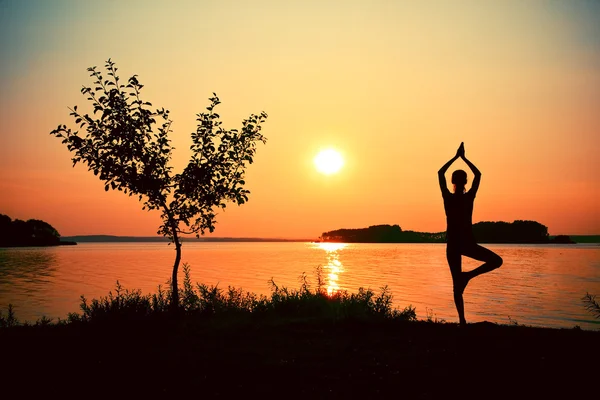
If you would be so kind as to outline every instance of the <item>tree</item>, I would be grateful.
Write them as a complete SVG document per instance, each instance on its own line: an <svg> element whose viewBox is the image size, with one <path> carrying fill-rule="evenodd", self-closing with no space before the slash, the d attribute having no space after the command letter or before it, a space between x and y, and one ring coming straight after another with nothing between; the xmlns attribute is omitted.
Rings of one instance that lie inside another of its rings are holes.
<svg viewBox="0 0 600 400"><path fill-rule="evenodd" d="M490 243L549 243L548 228L540 223L535 221L521 220L516 220L511 223L501 221L495 222L483 221L472 225L473 233L477 242Z"/></svg>
<svg viewBox="0 0 600 400"><path fill-rule="evenodd" d="M56 229L45 221L32 219L25 221L17 219L13 220L7 215L0 214L0 247L5 246L51 246L60 244L60 235Z"/></svg>
<svg viewBox="0 0 600 400"><path fill-rule="evenodd" d="M169 238L175 246L176 255L172 273L172 307L177 310L179 303L177 274L181 256L180 234L202 234L215 231L217 209L225 209L227 201L240 205L248 201L249 190L243 188L246 165L252 164L258 142L266 143L266 139L261 133L261 126L266 120L267 114L263 112L243 120L241 129L225 130L215 109L220 102L216 94L209 98L210 103L205 112L197 114L197 130L191 134L192 141L190 161L181 173L173 174L172 167L168 165L173 149L168 136L172 122L169 118L169 111L163 108L151 110L152 104L142 101L140 97L142 87L136 75L132 76L125 85L120 82L114 62L108 59L105 65L107 79L94 67L87 68L94 82L93 87L83 87L81 91L93 105L93 115L80 113L75 105L70 114L81 129L85 129L85 137L61 124L50 134L62 138L62 142L73 154L73 167L79 162L83 163L105 183L105 190L116 189L132 196L136 194L143 203L143 209L160 210L162 223L157 233Z"/></svg>
<svg viewBox="0 0 600 400"><path fill-rule="evenodd" d="M12 219L8 216L0 213L0 247L8 246L12 235Z"/></svg>

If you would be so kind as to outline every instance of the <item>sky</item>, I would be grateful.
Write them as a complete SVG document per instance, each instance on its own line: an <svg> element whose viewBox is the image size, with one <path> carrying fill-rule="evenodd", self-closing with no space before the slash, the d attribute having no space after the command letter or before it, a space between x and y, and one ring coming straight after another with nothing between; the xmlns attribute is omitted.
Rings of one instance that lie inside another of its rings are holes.
<svg viewBox="0 0 600 400"><path fill-rule="evenodd" d="M262 130L269 142L259 146L254 162L246 171L247 188L251 191L249 202L242 206L230 205L218 215L214 237L316 238L323 232L341 228L359 228L379 224L398 224L405 230L444 232L445 218L437 176L438 169L453 156L461 142L465 142L466 156L483 172L472 221L534 220L548 226L550 234L600 234L600 0L552 1L418 1L294 1L60 1L0 0L0 212L16 219L41 219L53 225L63 236L93 234L153 236L161 222L159 213L144 211L137 199L116 191L104 192L103 183L81 164L73 168L69 151L50 132L62 123L75 128L68 106L91 112L90 105L79 89L92 83L86 68L103 65L109 57L117 63L122 80L136 73L143 87L143 99L171 111L174 170L179 172L189 160L190 133L196 130L196 114L204 110L213 91L221 98L218 110L225 128L240 128L242 119L264 110L269 116ZM339 151L345 162L340 172L325 176L314 167L313 158L326 147ZM467 169L459 160L449 169Z"/></svg>

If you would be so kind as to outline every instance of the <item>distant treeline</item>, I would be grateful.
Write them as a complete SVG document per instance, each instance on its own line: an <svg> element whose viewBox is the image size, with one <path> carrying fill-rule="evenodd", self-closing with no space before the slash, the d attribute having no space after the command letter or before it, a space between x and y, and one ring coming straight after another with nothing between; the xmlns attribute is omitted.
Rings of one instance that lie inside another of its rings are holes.
<svg viewBox="0 0 600 400"><path fill-rule="evenodd" d="M56 229L46 222L41 220L31 219L25 221L17 219L13 221L8 215L0 214L0 247L29 246L50 246L66 244L74 244L76 243L61 242L60 235Z"/></svg>
<svg viewBox="0 0 600 400"><path fill-rule="evenodd" d="M358 243L420 243L424 242L437 243L445 242L445 232L436 233L432 233L409 231L403 231L399 225L375 225L367 228L349 229L340 229L323 233L319 239L323 241L339 242Z"/></svg>
<svg viewBox="0 0 600 400"><path fill-rule="evenodd" d="M551 239L546 226L534 221L518 220L511 223L505 222L479 222L473 225L473 233L477 242L482 243L530 243L534 244L553 243L573 243L568 236L561 235ZM367 228L351 229L340 229L323 233L319 239L328 242L371 243L444 243L446 239L446 232L431 233L425 232L405 231L398 225L375 225Z"/></svg>
<svg viewBox="0 0 600 400"><path fill-rule="evenodd" d="M600 243L600 235L572 235L568 236L571 240L577 243Z"/></svg>

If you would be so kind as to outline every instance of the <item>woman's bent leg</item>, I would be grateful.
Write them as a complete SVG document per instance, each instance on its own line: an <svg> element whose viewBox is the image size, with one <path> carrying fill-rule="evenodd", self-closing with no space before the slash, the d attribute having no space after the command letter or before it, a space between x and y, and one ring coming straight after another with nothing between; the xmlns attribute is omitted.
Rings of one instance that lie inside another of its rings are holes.
<svg viewBox="0 0 600 400"><path fill-rule="evenodd" d="M486 273L498 268L502 265L503 259L498 255L492 251L477 244L473 244L475 245L470 246L463 250L462 254L469 257L480 261L484 261L484 264L471 271L466 272L469 280L484 273Z"/></svg>

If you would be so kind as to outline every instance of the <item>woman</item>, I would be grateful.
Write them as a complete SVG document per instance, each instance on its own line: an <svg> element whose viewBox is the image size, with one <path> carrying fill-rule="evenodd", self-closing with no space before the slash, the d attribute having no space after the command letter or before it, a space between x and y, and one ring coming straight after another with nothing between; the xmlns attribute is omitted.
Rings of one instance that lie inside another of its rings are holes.
<svg viewBox="0 0 600 400"><path fill-rule="evenodd" d="M472 216L474 200L480 183L481 173L465 156L464 143L461 143L456 155L443 166L438 172L439 183L443 199L447 222L446 240L447 244L446 253L453 281L454 299L459 316L460 324L465 325L463 293L469 281L473 278L484 273L489 272L501 266L503 261L501 257L490 250L477 244L472 232ZM454 187L454 194L447 189L445 174L452 163L458 159L462 159L470 168L474 175L474 179L469 191L465 191L465 186L467 182L467 173L462 170L455 170L452 175L452 183ZM480 267L463 273L461 264L463 255L484 262Z"/></svg>

